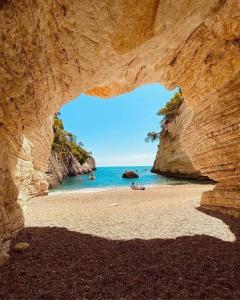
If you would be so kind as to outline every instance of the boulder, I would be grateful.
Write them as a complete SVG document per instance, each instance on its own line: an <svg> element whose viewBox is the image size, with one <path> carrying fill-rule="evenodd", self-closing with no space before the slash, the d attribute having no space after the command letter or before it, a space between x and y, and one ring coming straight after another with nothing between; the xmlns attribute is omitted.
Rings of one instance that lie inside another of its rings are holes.
<svg viewBox="0 0 240 300"><path fill-rule="evenodd" d="M29 243L23 242L21 243L17 243L14 247L14 251L17 252L23 252L29 248L30 247Z"/></svg>
<svg viewBox="0 0 240 300"><path fill-rule="evenodd" d="M133 171L125 171L122 176L122 178L137 178L140 176L138 174Z"/></svg>

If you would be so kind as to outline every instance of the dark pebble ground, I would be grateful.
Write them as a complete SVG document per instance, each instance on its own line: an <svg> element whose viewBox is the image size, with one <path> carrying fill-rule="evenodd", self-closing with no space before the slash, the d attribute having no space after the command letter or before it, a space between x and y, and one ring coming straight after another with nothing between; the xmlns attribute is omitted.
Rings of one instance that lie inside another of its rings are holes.
<svg viewBox="0 0 240 300"><path fill-rule="evenodd" d="M26 228L19 233L13 245L17 242L30 242L30 249L22 253L16 253L11 250L11 258L9 264L0 269L0 299L129 299L240 299L240 219L212 212L204 211L214 217L222 219L230 228L237 238L236 242L228 242L204 235L181 237L174 239L163 239L143 240L139 239L124 241L109 240L91 235L68 231L67 229L61 228L36 227Z"/></svg>

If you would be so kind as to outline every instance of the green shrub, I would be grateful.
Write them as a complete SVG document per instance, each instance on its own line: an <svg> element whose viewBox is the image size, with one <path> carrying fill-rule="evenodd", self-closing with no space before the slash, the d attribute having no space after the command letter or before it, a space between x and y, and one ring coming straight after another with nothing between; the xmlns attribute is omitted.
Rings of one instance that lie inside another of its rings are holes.
<svg viewBox="0 0 240 300"><path fill-rule="evenodd" d="M54 140L52 146L52 151L54 151L58 157L62 159L66 158L69 154L69 152L76 157L80 164L83 164L90 156L90 154L83 148L83 144L82 142L78 142L77 137L73 134L69 132L64 130L64 126L62 121L60 118L60 113L56 113L54 117L53 131L54 133Z"/></svg>
<svg viewBox="0 0 240 300"><path fill-rule="evenodd" d="M161 108L157 113L157 115L163 117L160 124L161 124L161 132L150 132L148 133L146 139L145 137L145 142L152 142L160 139L161 134L165 133L165 128L166 124L170 122L171 120L175 118L175 117L178 113L180 107L184 100L183 96L182 95L181 89L179 89L179 91L175 93L173 97L171 98L169 102L166 103L165 107Z"/></svg>
<svg viewBox="0 0 240 300"><path fill-rule="evenodd" d="M181 90L179 90L170 100L170 101L166 103L165 107L161 108L158 112L157 115L162 116L164 117L164 121L165 120L171 121L177 114L182 103L183 103L184 99L182 95Z"/></svg>
<svg viewBox="0 0 240 300"><path fill-rule="evenodd" d="M150 142L151 140L151 142L155 141L159 139L160 133L158 132L149 132L147 135L146 139L145 137L145 142Z"/></svg>

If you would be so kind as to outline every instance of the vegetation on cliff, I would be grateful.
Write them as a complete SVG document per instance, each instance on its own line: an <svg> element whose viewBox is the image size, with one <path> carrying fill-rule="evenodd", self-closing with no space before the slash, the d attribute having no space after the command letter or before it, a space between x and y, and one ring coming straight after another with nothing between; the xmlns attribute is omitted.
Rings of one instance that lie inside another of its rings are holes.
<svg viewBox="0 0 240 300"><path fill-rule="evenodd" d="M54 117L53 131L54 133L54 140L52 146L52 151L56 154L59 159L64 159L67 155L68 157L69 152L77 159L80 164L83 164L90 156L91 158L91 153L87 151L83 148L83 143L78 141L76 136L68 131L64 130L64 127L63 122L60 117L60 113L56 113Z"/></svg>
<svg viewBox="0 0 240 300"><path fill-rule="evenodd" d="M180 107L184 100L183 96L182 95L181 89L179 89L170 100L170 101L166 103L165 107L161 108L157 113L157 115L162 117L161 123L161 131L159 132L150 132L148 133L146 138L145 139L146 142L159 140L161 134L165 132L166 126L169 122L175 118L178 113Z"/></svg>
<svg viewBox="0 0 240 300"><path fill-rule="evenodd" d="M173 97L171 98L169 102L166 103L165 107L161 108L156 114L163 117L162 123L166 122L167 120L168 122L170 121L177 115L180 107L184 100L183 96L182 95L181 89L179 89L179 91L175 93Z"/></svg>

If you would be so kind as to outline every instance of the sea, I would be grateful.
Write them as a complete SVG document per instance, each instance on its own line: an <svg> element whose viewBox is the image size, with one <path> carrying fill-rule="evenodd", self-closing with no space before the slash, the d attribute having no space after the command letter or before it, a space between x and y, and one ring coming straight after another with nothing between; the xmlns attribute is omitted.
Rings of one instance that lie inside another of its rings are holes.
<svg viewBox="0 0 240 300"><path fill-rule="evenodd" d="M169 178L159 175L151 173L151 166L120 166L115 167L97 167L96 172L94 170L95 180L89 180L89 175L82 175L70 177L66 177L60 185L53 189L49 192L59 192L94 191L121 188L129 186L133 181L135 185L143 185L147 187L161 185L174 185L191 183L193 181L184 179ZM122 174L127 170L136 172L139 176L139 178L130 179L126 179L122 178Z"/></svg>

